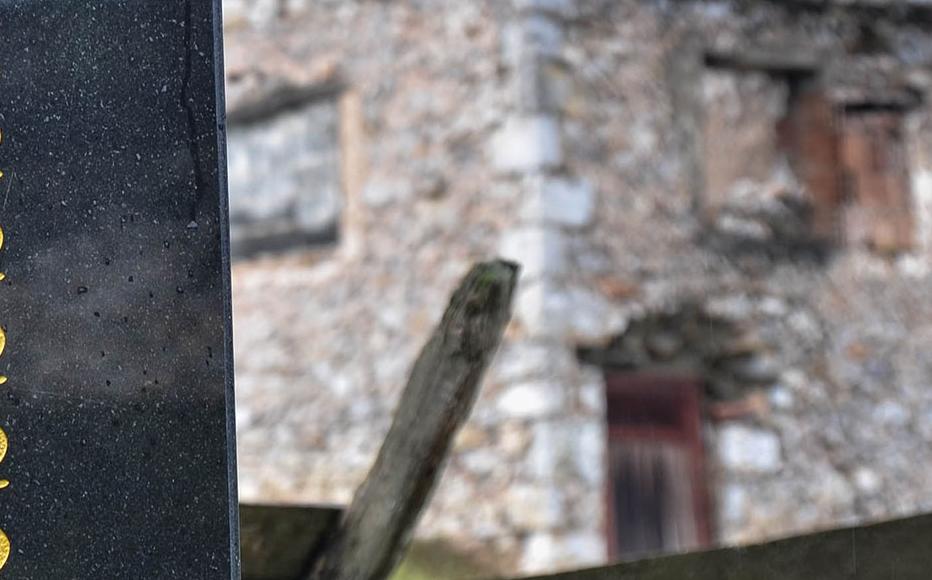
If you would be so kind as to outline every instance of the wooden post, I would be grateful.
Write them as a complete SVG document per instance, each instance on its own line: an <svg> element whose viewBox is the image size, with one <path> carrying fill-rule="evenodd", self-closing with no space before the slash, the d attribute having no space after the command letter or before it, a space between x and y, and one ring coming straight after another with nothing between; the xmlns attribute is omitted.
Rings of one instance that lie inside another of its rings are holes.
<svg viewBox="0 0 932 580"><path fill-rule="evenodd" d="M418 357L402 395L392 424L376 460L365 481L357 492L338 529L312 563L308 578L312 580L381 580L388 577L398 562L441 474L453 437L467 419L477 397L482 377L501 340L510 316L512 299L519 269L516 264L498 260L475 265L454 293L440 323Z"/></svg>

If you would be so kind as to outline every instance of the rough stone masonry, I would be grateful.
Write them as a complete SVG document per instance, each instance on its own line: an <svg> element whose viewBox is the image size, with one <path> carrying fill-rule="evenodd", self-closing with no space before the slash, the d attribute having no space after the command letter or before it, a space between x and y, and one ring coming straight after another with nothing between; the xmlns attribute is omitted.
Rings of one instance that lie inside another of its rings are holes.
<svg viewBox="0 0 932 580"><path fill-rule="evenodd" d="M604 562L608 557L606 372L686 372L703 380L702 437L714 543L738 544L812 530L921 512L932 508L932 368L924 349L932 338L932 108L932 18L923 2L804 1L524 0L444 1L229 0L225 5L234 239L247 240L233 269L241 494L247 500L346 503L365 475L384 435L409 367L454 284L472 262L498 254L523 264L514 323L418 534L445 539L498 564L504 572L549 570Z"/></svg>

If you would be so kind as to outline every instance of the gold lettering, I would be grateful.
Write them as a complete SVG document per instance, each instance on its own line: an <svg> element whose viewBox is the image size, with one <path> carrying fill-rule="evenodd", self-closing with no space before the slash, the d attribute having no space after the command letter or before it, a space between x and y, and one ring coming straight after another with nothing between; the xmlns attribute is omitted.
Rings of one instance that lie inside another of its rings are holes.
<svg viewBox="0 0 932 580"><path fill-rule="evenodd" d="M4 430L0 427L0 464L5 459L8 449L8 438ZM9 481L5 480L0 480L0 489L3 489L9 486Z"/></svg>
<svg viewBox="0 0 932 580"><path fill-rule="evenodd" d="M4 240L4 233L2 227L0 227L0 249L2 249ZM6 277L5 273L1 272L0 273L0 281L4 280ZM3 176L2 171L0 171L0 178L4 177Z"/></svg>
<svg viewBox="0 0 932 580"><path fill-rule="evenodd" d="M4 330L0 327L0 355L1 357L5 349L6 343L6 335ZM1 385L7 382L7 377L0 375L0 385Z"/></svg>
<svg viewBox="0 0 932 580"><path fill-rule="evenodd" d="M4 531L0 528L0 571L4 568L8 560L11 553L11 543L9 538ZM0 463L2 463L6 457L9 446L9 442L6 432L0 427ZM4 330L0 327L0 357L3 353L6 345L6 335ZM10 482L5 479L0 479L0 490L5 489L10 486ZM2 227L0 227L0 249L2 249L5 237ZM0 385L7 383L7 377L0 375ZM2 143L3 137L2 131L0 131L0 143ZM0 280L5 279L5 274L0 273ZM0 179L3 179L3 172L0 170Z"/></svg>
<svg viewBox="0 0 932 580"><path fill-rule="evenodd" d="M11 543L9 539L5 533L0 529L0 570L4 567L8 559L11 552Z"/></svg>
<svg viewBox="0 0 932 580"><path fill-rule="evenodd" d="M0 528L0 569L3 569L8 559L11 552L11 543L8 537L4 531ZM1 427L0 429L0 463L5 459L8 449L8 437ZM0 480L0 490L9 486L9 480Z"/></svg>

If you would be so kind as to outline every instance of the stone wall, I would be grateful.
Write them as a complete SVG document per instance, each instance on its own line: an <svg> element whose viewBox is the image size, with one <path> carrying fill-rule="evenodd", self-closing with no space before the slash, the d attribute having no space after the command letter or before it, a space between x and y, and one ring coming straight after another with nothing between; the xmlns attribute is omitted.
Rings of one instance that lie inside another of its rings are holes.
<svg viewBox="0 0 932 580"><path fill-rule="evenodd" d="M338 243L259 255L233 263L237 375L240 484L243 500L346 503L365 474L383 436L410 364L442 311L451 289L473 261L497 255L500 238L512 229L524 205L519 182L499 178L488 158L494 135L511 104L512 84L504 69L505 23L511 22L516 9L501 1L390 3L363 1L276 5L269 13L261 3L228 6L226 34L231 151L245 150L244 134L268 119L316 97L315 87L336 88L339 120L342 210ZM475 420L461 435L444 481L423 526L422 535L460 538L464 548L506 554L513 569L521 548L517 526L540 526L540 518L560 519L559 505L543 513L538 507L542 489L517 484L514 470L499 469L506 465L536 467L527 457L533 429L527 417L508 418L516 403L498 404L506 382L500 378L487 383ZM521 329L509 329L510 342L520 341ZM512 367L512 378L527 372L529 360L524 369ZM286 169L293 157L282 157Z"/></svg>
<svg viewBox="0 0 932 580"><path fill-rule="evenodd" d="M589 304L601 304L597 320L623 319L629 325L656 312L677 312L691 303L739 328L754 356L735 372L745 391L708 392L711 409L719 399L751 400L744 417L708 423L707 447L713 451L719 540L732 544L929 509L930 496L921 491L932 471L910 461L926 443L923 388L932 378L914 351L930 328L928 246L920 239L912 250L893 259L841 243L828 251L792 246L771 227L789 223L787 199L798 197L798 184L760 130L762 122L782 115L783 89L768 88L774 75L751 71L726 75L705 65L695 46L732 55L779 54L784 60L771 66L795 67L808 60L793 53L819 55L817 61L842 68L863 29L859 11L788 11L774 4L680 3L675 10L662 4L581 2L567 41L576 92L563 120L570 170L587 177L599 193L594 226L572 238L571 284L589 288L625 288L620 301L603 292ZM882 57L916 66L909 73L921 78L932 54L929 33L900 22L878 22L890 44ZM929 109L921 107L911 114L910 148L917 152L928 136L919 128ZM695 208L732 205L731 224L707 223ZM573 338L600 345L627 331L625 323L600 335ZM708 187L723 179L738 185L725 199ZM723 167L721 158L709 164L710 150L742 162ZM917 159L911 168L914 179L923 179L927 161ZM745 212L747 200L767 211ZM914 212L923 232L924 212ZM750 172L738 180L735 166ZM909 43L911 55L899 52Z"/></svg>
<svg viewBox="0 0 932 580"><path fill-rule="evenodd" d="M659 370L680 364L707 382L705 436L718 542L739 543L924 510L932 503L924 452L932 438L932 368L923 361L922 345L932 334L929 258L932 253L932 109L913 107L906 122L917 236L912 250L889 257L857 245L812 243L804 237L807 195L768 126L785 115L792 85L774 81L774 66L784 75L821 66L841 79L854 58L926 91L932 56L932 32L902 19L907 12L863 12L859 4L827 9L785 8L777 2L709 2L522 0L512 2L239 0L225 5L231 152L248 155L251 139L292 139L267 121L330 97L336 121L321 122L320 136L334 126L339 146L338 241L239 259L233 269L241 491L244 500L347 503L378 448L409 366L444 305L448 292L473 261L499 253L524 265L514 321L419 534L444 537L484 554L506 572L549 570L604 562L606 414L602 365L623 356L632 370ZM698 315L728 330L714 349L677 328ZM260 210L235 205L259 194L232 184L234 213ZM264 180L244 171L230 176L261 188ZM849 96L864 88L838 81L830 86ZM897 99L904 92L891 80L881 87ZM658 339L677 347L639 349ZM282 153L282 172L298 158Z"/></svg>

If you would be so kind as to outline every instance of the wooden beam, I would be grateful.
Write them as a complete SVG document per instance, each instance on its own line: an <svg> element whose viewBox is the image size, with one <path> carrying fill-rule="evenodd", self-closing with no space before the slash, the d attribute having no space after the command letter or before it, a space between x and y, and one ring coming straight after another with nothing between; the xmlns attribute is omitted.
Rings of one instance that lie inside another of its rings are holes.
<svg viewBox="0 0 932 580"><path fill-rule="evenodd" d="M335 534L330 538L306 577L313 580L379 580L387 578L398 562L441 474L454 436L469 416L478 393L482 377L500 343L511 314L511 304L519 269L516 264L498 260L476 265L467 275L453 295L440 323L418 357L397 408L393 422L372 468L353 500Z"/></svg>

